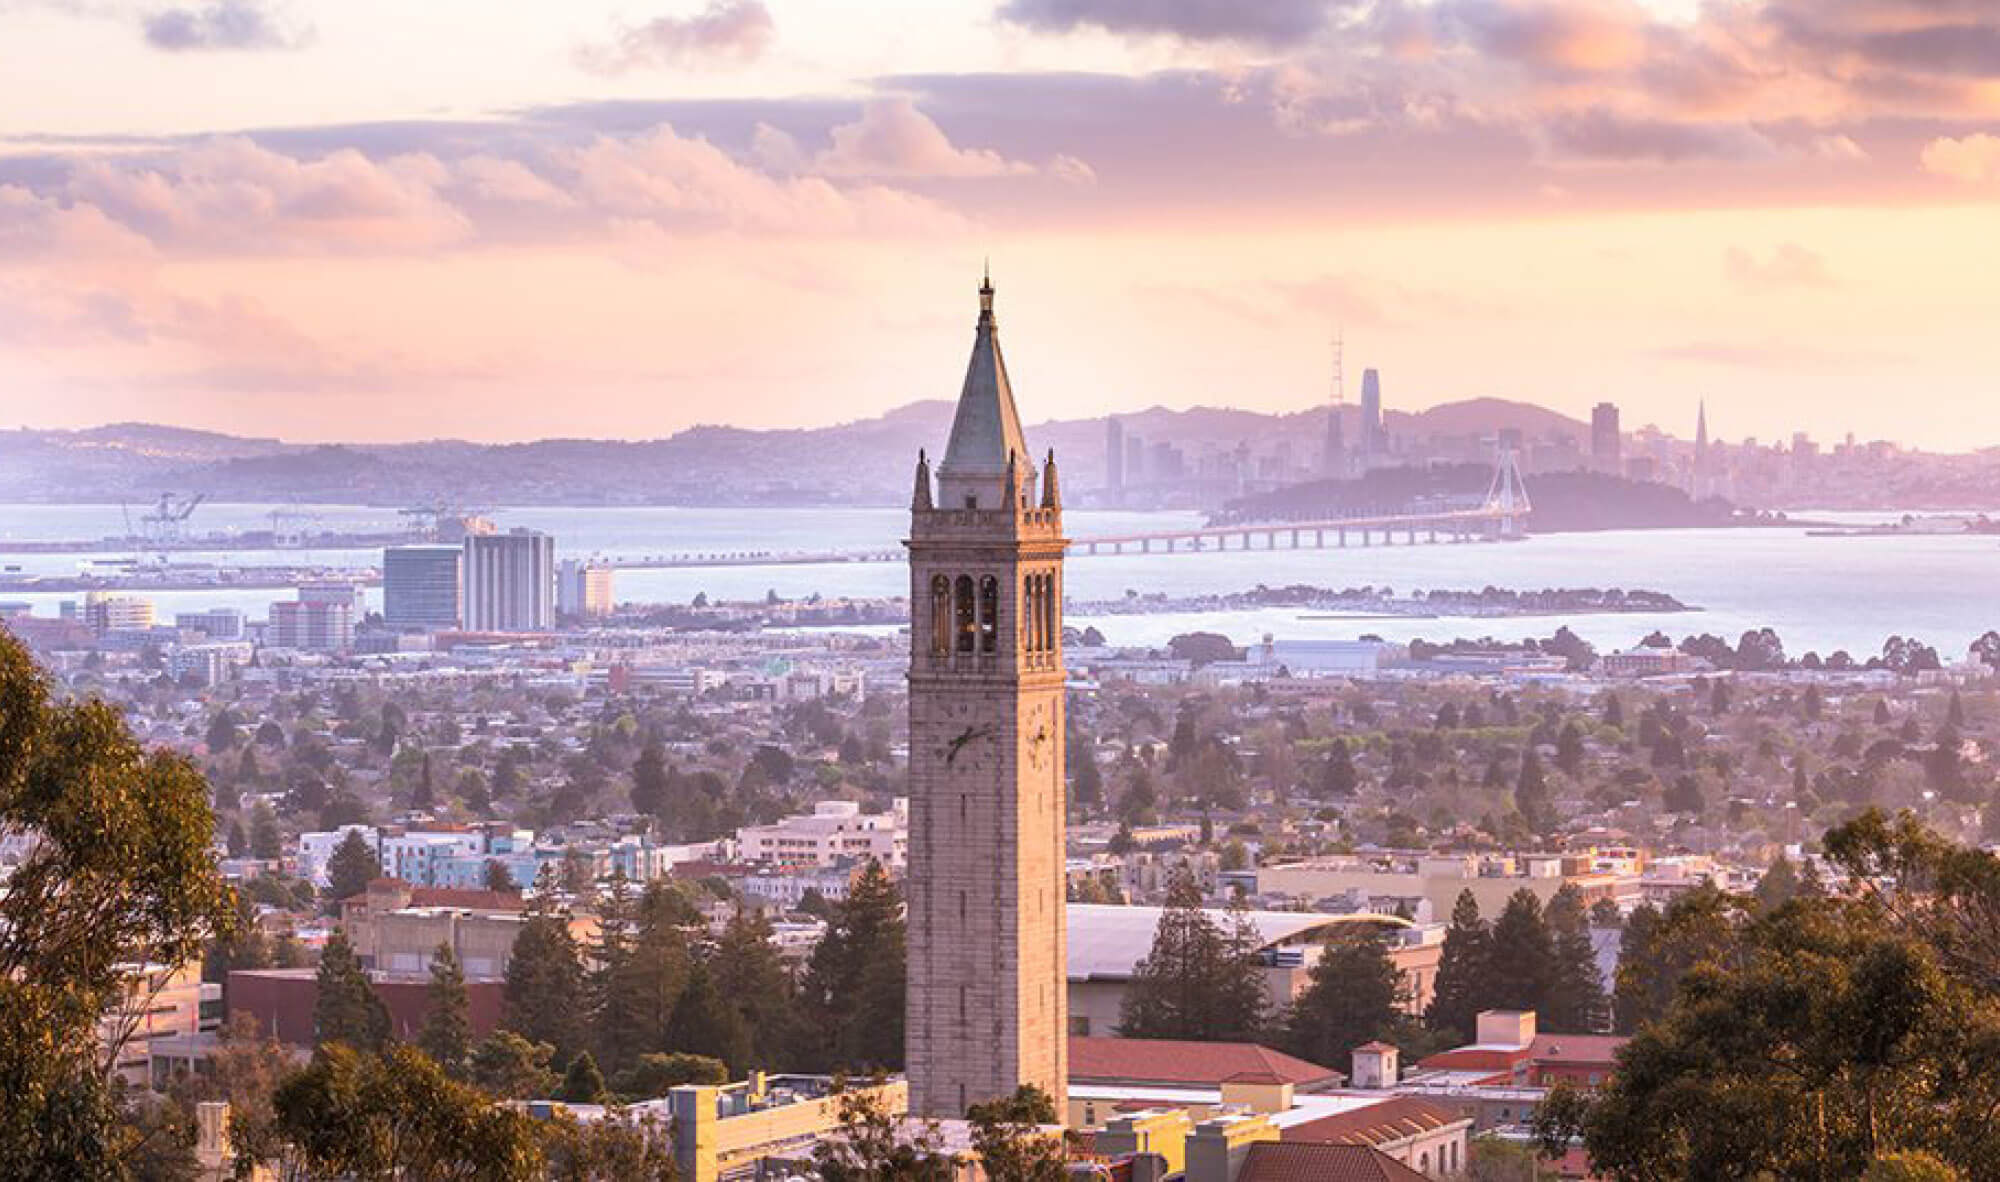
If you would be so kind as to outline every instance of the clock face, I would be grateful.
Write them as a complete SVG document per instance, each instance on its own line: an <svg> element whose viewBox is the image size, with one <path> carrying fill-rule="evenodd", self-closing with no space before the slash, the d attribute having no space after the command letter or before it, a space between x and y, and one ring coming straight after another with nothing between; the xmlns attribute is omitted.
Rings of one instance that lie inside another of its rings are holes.
<svg viewBox="0 0 2000 1182"><path fill-rule="evenodd" d="M1038 771L1046 767L1053 747L1053 740L1050 730L1049 709L1044 705L1037 705L1031 709L1024 722L1023 733L1027 738L1027 759L1031 768Z"/></svg>

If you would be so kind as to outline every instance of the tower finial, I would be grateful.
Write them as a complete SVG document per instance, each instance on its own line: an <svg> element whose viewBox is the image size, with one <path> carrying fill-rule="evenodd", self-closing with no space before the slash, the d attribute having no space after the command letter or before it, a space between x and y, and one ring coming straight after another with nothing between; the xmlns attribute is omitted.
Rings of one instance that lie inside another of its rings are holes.
<svg viewBox="0 0 2000 1182"><path fill-rule="evenodd" d="M990 281L990 261L982 268L982 283L979 290L981 315L981 322L990 322L992 318L994 290Z"/></svg>

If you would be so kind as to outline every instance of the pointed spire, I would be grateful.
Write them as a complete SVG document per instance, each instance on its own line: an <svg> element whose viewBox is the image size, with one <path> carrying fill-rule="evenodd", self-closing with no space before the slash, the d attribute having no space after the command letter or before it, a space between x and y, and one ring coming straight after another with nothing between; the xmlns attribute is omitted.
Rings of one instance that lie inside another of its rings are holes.
<svg viewBox="0 0 2000 1182"><path fill-rule="evenodd" d="M933 508L932 482L930 469L925 451L920 449L916 472L912 508L917 511L927 511Z"/></svg>
<svg viewBox="0 0 2000 1182"><path fill-rule="evenodd" d="M1045 509L1058 509L1060 505L1057 468L1053 448L1048 451L1043 474L1041 507Z"/></svg>
<svg viewBox="0 0 2000 1182"><path fill-rule="evenodd" d="M975 501L980 508L1002 508L1018 486L1000 487L1011 457L1028 455L998 338L993 308L993 290L989 273L982 275L979 318L976 325L975 340L958 403L946 452L938 469L941 502L955 509ZM1024 482L1031 485L1035 479L1031 469Z"/></svg>

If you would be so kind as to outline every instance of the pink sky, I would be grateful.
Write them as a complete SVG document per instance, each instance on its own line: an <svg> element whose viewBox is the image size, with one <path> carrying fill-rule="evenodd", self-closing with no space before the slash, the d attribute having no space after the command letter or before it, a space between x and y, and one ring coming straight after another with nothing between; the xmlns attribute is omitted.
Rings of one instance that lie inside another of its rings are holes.
<svg viewBox="0 0 2000 1182"><path fill-rule="evenodd" d="M654 437L701 421L770 426L830 423L953 392L968 340L980 260L992 256L1010 362L1030 419L1204 403L1288 411L1325 399L1330 336L1345 332L1349 368L1380 367L1392 407L1487 395L1534 400L1577 415L1609 397L1628 422L1690 433L1698 399L1723 437L1849 433L1956 450L2000 441L2000 4L1976 0L939 0L648 0L632 5L363 0L0 0L0 407L0 426L81 426L132 418L299 439Z"/></svg>

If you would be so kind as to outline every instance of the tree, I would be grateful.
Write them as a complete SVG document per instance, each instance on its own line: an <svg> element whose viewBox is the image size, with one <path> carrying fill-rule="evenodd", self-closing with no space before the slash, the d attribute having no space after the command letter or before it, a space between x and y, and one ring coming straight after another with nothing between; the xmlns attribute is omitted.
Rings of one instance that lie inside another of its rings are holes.
<svg viewBox="0 0 2000 1182"><path fill-rule="evenodd" d="M1008 1097L972 1105L965 1116L972 1127L972 1142L986 1177L992 1182L1063 1182L1068 1176L1067 1148L1060 1133L1051 1136L1043 1127L1060 1124L1051 1096L1033 1084L1022 1084Z"/></svg>
<svg viewBox="0 0 2000 1182"><path fill-rule="evenodd" d="M1492 930L1486 1008L1518 1010L1543 1010L1556 974L1555 948L1542 913L1541 901L1530 889L1520 888L1509 899Z"/></svg>
<svg viewBox="0 0 2000 1182"><path fill-rule="evenodd" d="M906 986L905 926L898 894L880 864L871 860L854 882L846 899L838 903L825 933L813 952L802 985L802 1003L818 1044L816 1059L828 1067L899 1069L903 1061L904 1001Z"/></svg>
<svg viewBox="0 0 2000 1182"><path fill-rule="evenodd" d="M778 952L770 923L761 913L738 910L723 930L708 961L708 971L720 996L734 1008L747 1034L747 1061L731 1067L768 1069L783 1064L798 1040L796 987Z"/></svg>
<svg viewBox="0 0 2000 1182"><path fill-rule="evenodd" d="M556 1050L548 1044L532 1042L511 1031L497 1030L474 1046L470 1058L471 1081L484 1092L501 1099L543 1099L552 1095L561 1080L550 1068Z"/></svg>
<svg viewBox="0 0 2000 1182"><path fill-rule="evenodd" d="M597 1104L602 1102L607 1091L604 1079L591 1054L586 1050L578 1053L571 1061L561 1084L554 1098L566 1103L581 1104Z"/></svg>
<svg viewBox="0 0 2000 1182"><path fill-rule="evenodd" d="M1459 892L1443 942L1432 1001L1425 1014L1427 1026L1463 1044L1475 1038L1477 1014L1485 1007L1485 982L1491 950L1491 931L1480 913L1477 901L1469 889Z"/></svg>
<svg viewBox="0 0 2000 1182"><path fill-rule="evenodd" d="M316 1046L337 1042L364 1052L379 1050L390 1037L390 1017L364 972L344 929L336 929L324 948L317 971L317 994L314 1013Z"/></svg>
<svg viewBox="0 0 2000 1182"><path fill-rule="evenodd" d="M1696 966L1714 961L1730 948L1744 904L1707 883L1674 899L1663 914L1644 904L1629 917L1621 941L1621 953L1614 995L1614 1013L1619 1033L1631 1033L1663 1016L1681 979Z"/></svg>
<svg viewBox="0 0 2000 1182"><path fill-rule="evenodd" d="M1290 1009L1285 1022L1286 1050L1306 1060L1326 1064L1346 1064L1355 1049L1371 1041L1396 1038L1405 1027L1401 1006L1405 996L1401 974L1389 958L1387 944L1379 932L1348 933L1328 945L1310 971L1310 983Z"/></svg>
<svg viewBox="0 0 2000 1182"><path fill-rule="evenodd" d="M505 863L496 858L488 858L484 865L483 880L485 888L492 891L519 894L519 889Z"/></svg>
<svg viewBox="0 0 2000 1182"><path fill-rule="evenodd" d="M680 892L665 880L648 883L632 912L630 937L624 936L624 887L615 881L604 902L597 959L599 966L594 984L596 1007L596 1043L602 1060L616 1076L644 1053L694 1048L672 1046L670 1024L686 990L691 969L686 931L699 919Z"/></svg>
<svg viewBox="0 0 2000 1182"><path fill-rule="evenodd" d="M1577 1033L1600 1033L1610 1026L1609 1007L1590 934L1590 920L1582 901L1581 890L1573 883L1565 883L1554 896L1546 913L1547 926L1554 941L1554 972L1539 1017L1545 1029L1554 1032Z"/></svg>
<svg viewBox="0 0 2000 1182"><path fill-rule="evenodd" d="M1565 724L1558 736L1555 764L1564 774L1573 778L1581 776L1586 755L1583 732L1580 725L1573 719Z"/></svg>
<svg viewBox="0 0 2000 1182"><path fill-rule="evenodd" d="M1359 785L1359 776L1352 759L1352 754L1346 739L1335 738L1328 749L1320 780L1321 796L1325 798L1347 798L1353 796Z"/></svg>
<svg viewBox="0 0 2000 1182"><path fill-rule="evenodd" d="M430 968L431 978L425 1019L417 1044L454 1079L463 1079L468 1071L471 1045L467 992L462 971L449 942L441 942L435 950Z"/></svg>
<svg viewBox="0 0 2000 1182"><path fill-rule="evenodd" d="M8 1099L0 1126L0 1168L19 1177L66 1177L123 1171L117 1103L97 1057L116 1055L152 998L124 967L136 962L177 966L196 962L210 936L230 931L235 919L234 896L217 875L212 847L215 825L206 782L189 760L138 743L113 707L97 700L54 701L28 653L0 628L0 834L35 836L21 846L0 901L0 1095Z"/></svg>
<svg viewBox="0 0 2000 1182"><path fill-rule="evenodd" d="M323 1047L309 1066L285 1081L274 1098L278 1133L291 1147L301 1165L318 1177L523 1180L538 1179L542 1163L538 1133L531 1119L447 1078L435 1063L411 1047L396 1047L378 1056L365 1056L341 1044Z"/></svg>
<svg viewBox="0 0 2000 1182"><path fill-rule="evenodd" d="M649 815L660 816L668 798L669 778L663 749L657 741L649 741L642 749L632 768L631 800L635 811Z"/></svg>
<svg viewBox="0 0 2000 1182"><path fill-rule="evenodd" d="M1534 747L1530 745L1523 754L1515 790L1516 807L1531 832L1545 836L1554 830L1556 821L1550 801L1545 775Z"/></svg>
<svg viewBox="0 0 2000 1182"><path fill-rule="evenodd" d="M502 1025L532 1042L546 1042L553 1046L558 1060L564 1062L581 1044L588 1012L580 956L566 920L537 901L517 936L504 978Z"/></svg>
<svg viewBox="0 0 2000 1182"><path fill-rule="evenodd" d="M1782 906L1798 895L1803 888L1797 869L1791 861L1781 853L1759 878L1753 893L1761 909L1772 910Z"/></svg>
<svg viewBox="0 0 2000 1182"><path fill-rule="evenodd" d="M328 886L325 894L329 902L335 903L364 894L369 883L383 875L379 858L359 829L349 829L329 857L327 864Z"/></svg>
<svg viewBox="0 0 2000 1182"><path fill-rule="evenodd" d="M1256 940L1238 931L1225 932L1205 911L1200 889L1184 867L1174 872L1149 953L1135 968L1122 1000L1119 1030L1121 1037L1190 1039L1200 1041L1239 1041L1253 1037L1262 1018L1263 994L1261 972L1254 958Z"/></svg>
<svg viewBox="0 0 2000 1182"><path fill-rule="evenodd" d="M716 1058L729 1065L749 1062L750 1034L739 1013L719 992L705 962L699 960L694 963L672 1014L667 1033L668 1044L686 1052Z"/></svg>
<svg viewBox="0 0 2000 1182"><path fill-rule="evenodd" d="M216 1044L207 1057L207 1072L178 1078L169 1093L190 1121L198 1101L223 1101L230 1105L228 1129L239 1176L247 1176L252 1167L273 1161L281 1149L274 1128L273 1096L282 1079L294 1068L291 1054L272 1035L262 1032L255 1017L243 1010L233 1011L218 1033Z"/></svg>
<svg viewBox="0 0 2000 1182"><path fill-rule="evenodd" d="M706 1056L683 1053L655 1053L640 1054L633 1067L613 1079L614 1090L629 1101L665 1097L673 1087L689 1083L719 1085L729 1082L731 1073L722 1061Z"/></svg>
<svg viewBox="0 0 2000 1182"><path fill-rule="evenodd" d="M934 1125L920 1126L914 1136L905 1139L881 1098L873 1090L846 1090L838 1098L839 1136L820 1138L813 1150L814 1163L822 1182L950 1182L957 1174L955 1163L942 1149L941 1136Z"/></svg>
<svg viewBox="0 0 2000 1182"><path fill-rule="evenodd" d="M275 816L268 802L260 800L251 811L248 836L251 856L263 861L277 860L282 854L282 841Z"/></svg>

